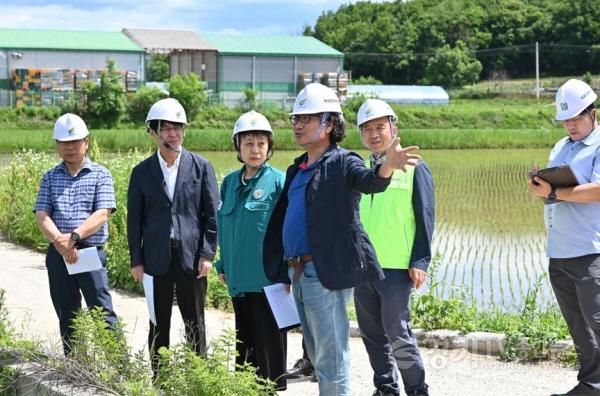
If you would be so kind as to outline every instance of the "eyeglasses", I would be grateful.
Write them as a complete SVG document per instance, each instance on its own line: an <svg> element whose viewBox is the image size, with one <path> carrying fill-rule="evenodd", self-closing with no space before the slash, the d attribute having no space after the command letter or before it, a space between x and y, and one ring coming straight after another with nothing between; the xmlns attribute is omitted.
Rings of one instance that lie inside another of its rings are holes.
<svg viewBox="0 0 600 396"><path fill-rule="evenodd" d="M166 125L160 127L160 133L167 133L167 134L171 132L180 133L183 131L183 126L181 125Z"/></svg>
<svg viewBox="0 0 600 396"><path fill-rule="evenodd" d="M299 115L292 115L290 116L290 120L292 125L296 125L299 121L302 124L308 124L310 121L312 117L319 117L319 115L313 114L303 114Z"/></svg>
<svg viewBox="0 0 600 396"><path fill-rule="evenodd" d="M386 125L378 125L373 128L371 127L366 128L364 127L360 129L363 135L383 134L386 131L387 127Z"/></svg>

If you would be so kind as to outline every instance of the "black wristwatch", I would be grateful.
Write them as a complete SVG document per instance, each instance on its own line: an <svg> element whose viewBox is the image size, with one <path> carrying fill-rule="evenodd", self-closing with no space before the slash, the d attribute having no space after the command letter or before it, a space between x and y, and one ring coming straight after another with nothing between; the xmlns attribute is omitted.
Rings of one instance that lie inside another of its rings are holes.
<svg viewBox="0 0 600 396"><path fill-rule="evenodd" d="M555 186L551 186L551 190L547 198L547 199L551 201L555 201L556 199L556 188Z"/></svg>
<svg viewBox="0 0 600 396"><path fill-rule="evenodd" d="M70 239L76 243L80 241L80 235L78 233L74 232L73 231L70 235Z"/></svg>

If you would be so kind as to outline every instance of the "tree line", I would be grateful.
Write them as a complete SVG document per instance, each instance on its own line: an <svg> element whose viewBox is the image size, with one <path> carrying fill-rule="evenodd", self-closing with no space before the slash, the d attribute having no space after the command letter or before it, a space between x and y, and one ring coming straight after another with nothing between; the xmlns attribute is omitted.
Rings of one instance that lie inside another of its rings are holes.
<svg viewBox="0 0 600 396"><path fill-rule="evenodd" d="M532 77L535 72L534 54L536 41L540 43L540 70L543 75L579 75L587 72L600 73L600 33L600 0L414 0L379 3L364 2L342 5L337 11L326 11L319 17L314 26L306 26L303 34L313 36L346 54L344 69L352 70L353 77L370 76L389 84L435 83L450 86L458 86L473 82L480 78L509 77Z"/></svg>

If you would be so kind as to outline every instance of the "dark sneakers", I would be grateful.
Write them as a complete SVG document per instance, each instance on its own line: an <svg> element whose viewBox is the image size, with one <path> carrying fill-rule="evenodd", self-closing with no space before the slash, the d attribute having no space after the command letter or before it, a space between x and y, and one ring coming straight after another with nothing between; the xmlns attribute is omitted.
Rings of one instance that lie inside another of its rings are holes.
<svg viewBox="0 0 600 396"><path fill-rule="evenodd" d="M400 396L396 393L394 393L385 391L378 389L376 389L372 396Z"/></svg>
<svg viewBox="0 0 600 396"><path fill-rule="evenodd" d="M399 396L399 394L388 390L389 391L378 389L376 389L372 396ZM407 396L429 396L428 392L425 388L425 390L420 390L412 391L407 393Z"/></svg>
<svg viewBox="0 0 600 396"><path fill-rule="evenodd" d="M312 376L314 372L314 367L310 360L302 358L296 362L292 368L286 371L286 378L291 379L299 378L307 376Z"/></svg>
<svg viewBox="0 0 600 396"><path fill-rule="evenodd" d="M580 383L572 389L566 393L562 394L553 394L550 396L600 396L600 390L593 388L586 384Z"/></svg>

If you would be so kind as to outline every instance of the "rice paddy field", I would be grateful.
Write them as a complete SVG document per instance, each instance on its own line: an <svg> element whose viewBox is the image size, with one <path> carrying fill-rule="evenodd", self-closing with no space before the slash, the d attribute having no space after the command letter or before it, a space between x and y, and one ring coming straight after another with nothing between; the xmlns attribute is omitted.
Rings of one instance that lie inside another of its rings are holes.
<svg viewBox="0 0 600 396"><path fill-rule="evenodd" d="M438 290L442 298L452 295L475 301L480 307L499 307L508 309L520 306L527 292L537 279L546 272L547 262L545 255L545 232L543 224L543 203L529 193L526 185L528 169L532 163L545 165L549 149L475 149L453 150L423 150L421 154L431 168L436 186L436 229L434 235L434 251L438 253L435 275L440 282ZM213 163L219 179L240 166L232 151L209 151L202 153ZM301 151L277 151L270 162L283 171ZM553 303L554 299L547 278L544 277L538 303L543 304ZM0 164L7 162L9 155L0 155Z"/></svg>

